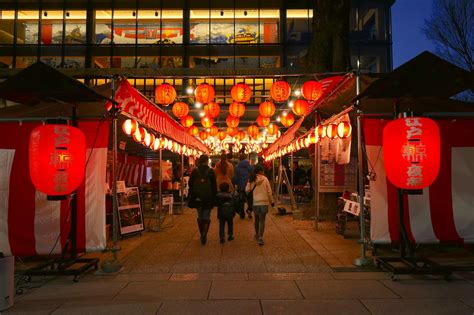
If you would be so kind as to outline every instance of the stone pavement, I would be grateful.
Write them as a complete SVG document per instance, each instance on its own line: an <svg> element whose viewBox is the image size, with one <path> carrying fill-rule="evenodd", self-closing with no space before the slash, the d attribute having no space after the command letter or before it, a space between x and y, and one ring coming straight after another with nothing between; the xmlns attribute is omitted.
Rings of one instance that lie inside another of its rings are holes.
<svg viewBox="0 0 474 315"><path fill-rule="evenodd" d="M14 307L4 313L11 314L233 314L462 314L474 314L474 276L470 273L449 282L433 278L404 276L397 282L390 281L390 274L379 272L336 272L329 266L349 266L351 257L356 256L357 246L353 240L345 240L328 230L314 231L311 222L292 221L289 217L268 216L264 246L258 246L253 239L252 221L235 218L235 241L218 244L217 220L213 218L208 245L200 246L194 213L188 210L183 214L165 222L165 226L173 224L160 232L148 233L122 241L121 260L125 268L118 274L104 274L100 272L85 274L77 284L67 277L33 281L30 285L42 285L16 297Z"/></svg>

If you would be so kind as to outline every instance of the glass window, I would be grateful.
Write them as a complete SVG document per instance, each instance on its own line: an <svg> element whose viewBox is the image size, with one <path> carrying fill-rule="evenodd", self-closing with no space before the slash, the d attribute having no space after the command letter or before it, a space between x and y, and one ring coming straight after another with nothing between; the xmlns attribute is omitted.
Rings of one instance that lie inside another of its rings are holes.
<svg viewBox="0 0 474 315"><path fill-rule="evenodd" d="M197 44L209 44L209 26L210 10L190 10L190 43Z"/></svg>
<svg viewBox="0 0 474 315"><path fill-rule="evenodd" d="M17 29L17 44L38 44L38 39L39 11L28 11L22 10L18 12Z"/></svg>
<svg viewBox="0 0 474 315"><path fill-rule="evenodd" d="M41 44L45 45L56 44L62 44L63 24L63 16L64 12L61 10L42 10L41 35Z"/></svg>
<svg viewBox="0 0 474 315"><path fill-rule="evenodd" d="M15 12L13 11L0 11L0 44L13 44L14 34L14 20Z"/></svg>
<svg viewBox="0 0 474 315"><path fill-rule="evenodd" d="M313 14L313 10L305 9L292 9L287 11L287 42L302 43L309 43L311 36L311 26Z"/></svg>
<svg viewBox="0 0 474 315"><path fill-rule="evenodd" d="M9 56L1 56L0 59L0 68L11 68L13 65L13 57Z"/></svg>
<svg viewBox="0 0 474 315"><path fill-rule="evenodd" d="M87 26L86 22L87 18L87 14L86 11L80 11L75 10L71 11L66 11L65 30L65 44L86 44L86 30Z"/></svg>
<svg viewBox="0 0 474 315"><path fill-rule="evenodd" d="M182 67L182 57L176 56L163 56L160 60L160 57L143 56L139 56L138 58L137 56L137 68L150 68L154 69L162 67L163 68L178 68Z"/></svg>
<svg viewBox="0 0 474 315"><path fill-rule="evenodd" d="M112 38L114 44L135 44L137 35L136 20L136 11L130 10L115 10L114 13L113 40Z"/></svg>
<svg viewBox="0 0 474 315"><path fill-rule="evenodd" d="M106 56L102 57L93 57L93 68L110 68L110 57L105 57Z"/></svg>
<svg viewBox="0 0 474 315"><path fill-rule="evenodd" d="M112 25L112 10L99 10L95 12L95 44L110 44L111 40L112 32L111 33Z"/></svg>
<svg viewBox="0 0 474 315"><path fill-rule="evenodd" d="M183 16L183 10L162 10L162 35L161 39L163 44L183 44L183 22L182 24Z"/></svg>
<svg viewBox="0 0 474 315"><path fill-rule="evenodd" d="M279 9L266 9L264 10L260 10L260 43L266 43L264 44L273 43L279 43Z"/></svg>
<svg viewBox="0 0 474 315"><path fill-rule="evenodd" d="M154 44L159 43L161 37L160 30L160 10L139 10L138 13L138 19L137 30L138 44Z"/></svg>

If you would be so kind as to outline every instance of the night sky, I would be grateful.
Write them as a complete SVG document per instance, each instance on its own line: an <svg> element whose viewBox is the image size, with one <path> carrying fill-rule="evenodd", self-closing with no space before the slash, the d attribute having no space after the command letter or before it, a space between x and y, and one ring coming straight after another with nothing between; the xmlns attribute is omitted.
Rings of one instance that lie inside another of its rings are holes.
<svg viewBox="0 0 474 315"><path fill-rule="evenodd" d="M434 46L425 36L420 29L424 26L424 20L430 17L431 13L431 6L432 0L396 0L394 5L392 7L392 26L393 48L393 69L411 59L420 53L425 50L434 51Z"/></svg>

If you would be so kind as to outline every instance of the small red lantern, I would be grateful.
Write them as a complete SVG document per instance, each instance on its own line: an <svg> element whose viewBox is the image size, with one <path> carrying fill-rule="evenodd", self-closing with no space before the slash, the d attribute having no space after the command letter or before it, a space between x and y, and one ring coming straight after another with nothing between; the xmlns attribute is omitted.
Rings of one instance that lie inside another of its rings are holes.
<svg viewBox="0 0 474 315"><path fill-rule="evenodd" d="M202 116L201 123L204 128L209 128L214 125L214 120L211 118L207 116L204 116L203 118Z"/></svg>
<svg viewBox="0 0 474 315"><path fill-rule="evenodd" d="M383 147L384 165L388 179L397 187L403 189L422 189L432 184L438 175L440 166L440 133L439 128L435 121L427 118L417 117L410 117L395 120L387 124L383 131Z"/></svg>
<svg viewBox="0 0 474 315"><path fill-rule="evenodd" d="M206 83L201 83L203 84L198 85L195 90L195 95L196 101L200 102L206 104L204 103L214 102L215 92L214 88L210 85Z"/></svg>
<svg viewBox="0 0 474 315"><path fill-rule="evenodd" d="M197 126L193 125L189 127L187 131L188 133L189 134L193 136L196 136L199 132L199 128Z"/></svg>
<svg viewBox="0 0 474 315"><path fill-rule="evenodd" d="M334 123L333 123L326 126L326 133L328 138L332 140L337 138L338 134L337 135L338 125Z"/></svg>
<svg viewBox="0 0 474 315"><path fill-rule="evenodd" d="M319 139L326 137L326 126L322 125L318 125L316 128L316 134Z"/></svg>
<svg viewBox="0 0 474 315"><path fill-rule="evenodd" d="M151 147L150 148L153 146L155 139L155 138L154 134L150 133L146 133L148 134L146 135L144 141L142 141L142 144L147 147Z"/></svg>
<svg viewBox="0 0 474 315"><path fill-rule="evenodd" d="M227 127L236 128L238 127L240 121L238 117L232 116L228 116L226 119L226 124L229 126Z"/></svg>
<svg viewBox="0 0 474 315"><path fill-rule="evenodd" d="M212 125L209 129L209 132L210 136L214 136L213 137L218 135L219 132L218 127L213 125L213 127Z"/></svg>
<svg viewBox="0 0 474 315"><path fill-rule="evenodd" d="M282 102L286 101L289 97L291 93L291 88L289 84L285 81L277 81L272 84L272 85L270 89L270 94L273 100L277 102Z"/></svg>
<svg viewBox="0 0 474 315"><path fill-rule="evenodd" d="M193 125L194 121L194 118L192 116L188 115L185 116L180 119L181 124L185 127L189 127Z"/></svg>
<svg viewBox="0 0 474 315"><path fill-rule="evenodd" d="M229 107L229 111L230 115L235 117L239 117L243 116L245 112L245 108L244 104L236 102L233 102Z"/></svg>
<svg viewBox="0 0 474 315"><path fill-rule="evenodd" d="M275 111L275 105L271 102L267 101L262 103L259 105L259 113L264 117L271 117L274 115Z"/></svg>
<svg viewBox="0 0 474 315"><path fill-rule="evenodd" d="M283 126L288 127L292 126L295 121L295 117L290 113L285 114L287 115L282 115L281 120L281 124L282 122Z"/></svg>
<svg viewBox="0 0 474 315"><path fill-rule="evenodd" d="M223 141L227 136L226 132L222 131L220 131L217 136L220 141Z"/></svg>
<svg viewBox="0 0 474 315"><path fill-rule="evenodd" d="M256 123L261 127L265 127L269 125L270 123L270 118L261 116L262 115L259 115L256 120Z"/></svg>
<svg viewBox="0 0 474 315"><path fill-rule="evenodd" d="M312 132L308 135L309 142L310 144L314 144L319 142L319 137L316 135L316 131Z"/></svg>
<svg viewBox="0 0 474 315"><path fill-rule="evenodd" d="M236 137L236 139L240 141L244 139L245 139L246 135L246 133L245 132L240 130L239 132L238 130L238 132L235 137Z"/></svg>
<svg viewBox="0 0 474 315"><path fill-rule="evenodd" d="M187 104L183 102L176 102L172 107L172 112L177 118L181 118L189 114L189 108Z"/></svg>
<svg viewBox="0 0 474 315"><path fill-rule="evenodd" d="M215 118L219 116L220 111L220 107L218 103L214 102L210 102L204 106L204 111L206 116L213 118Z"/></svg>
<svg viewBox="0 0 474 315"><path fill-rule="evenodd" d="M82 131L77 128L65 125L52 125L37 126L30 134L29 149L29 163L30 175L33 185L40 191L49 196L62 196L67 195L74 191L83 181L85 169L86 151L86 146L85 137Z"/></svg>
<svg viewBox="0 0 474 315"><path fill-rule="evenodd" d="M323 92L323 89L322 84L316 81L308 81L303 84L302 89L302 94L305 99L309 101L317 101L321 96Z"/></svg>
<svg viewBox="0 0 474 315"><path fill-rule="evenodd" d="M231 95L233 99L235 102L244 103L249 101L252 94L251 90L247 84L243 83L239 83L235 85L234 85L231 90Z"/></svg>
<svg viewBox="0 0 474 315"><path fill-rule="evenodd" d="M133 135L133 138L136 142L141 143L144 139L147 133L146 129L142 127L139 126Z"/></svg>
<svg viewBox="0 0 474 315"><path fill-rule="evenodd" d="M135 132L138 127L138 124L136 120L130 119L128 119L124 121L122 125L122 129L125 134L130 136L131 135Z"/></svg>
<svg viewBox="0 0 474 315"><path fill-rule="evenodd" d="M309 109L309 105L307 101L302 99L299 99L295 101L292 109L293 113L298 116L303 116L307 114Z"/></svg>
<svg viewBox="0 0 474 315"><path fill-rule="evenodd" d="M199 134L200 139L204 140L203 141L207 139L209 135L206 131L202 130L204 131L200 131Z"/></svg>
<svg viewBox="0 0 474 315"><path fill-rule="evenodd" d="M348 138L351 134L352 128L350 122L345 121L339 123L337 129L337 133L339 138L344 139Z"/></svg>
<svg viewBox="0 0 474 315"><path fill-rule="evenodd" d="M228 127L227 130L227 134L232 137L236 135L238 131L237 129L232 127Z"/></svg>
<svg viewBox="0 0 474 315"><path fill-rule="evenodd" d="M259 130L258 126L254 125L252 125L248 127L248 134L252 137L254 138L258 136L259 134Z"/></svg>
<svg viewBox="0 0 474 315"><path fill-rule="evenodd" d="M155 91L155 101L164 106L168 106L169 104L173 103L177 96L175 88L172 85L165 83L158 86Z"/></svg>
<svg viewBox="0 0 474 315"><path fill-rule="evenodd" d="M277 134L279 129L277 125L273 123L271 124L267 127L267 133L271 135L275 135Z"/></svg>

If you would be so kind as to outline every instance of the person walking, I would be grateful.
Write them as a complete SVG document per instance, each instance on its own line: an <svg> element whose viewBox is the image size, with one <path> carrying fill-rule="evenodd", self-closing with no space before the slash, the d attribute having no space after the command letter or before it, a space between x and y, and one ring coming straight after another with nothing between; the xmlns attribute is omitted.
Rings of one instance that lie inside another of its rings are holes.
<svg viewBox="0 0 474 315"><path fill-rule="evenodd" d="M247 184L246 187L246 192L248 193L252 192L253 198L253 208L255 215L255 220L254 224L255 228L255 238L260 246L264 245L263 234L264 235L266 214L268 213L268 209L269 205L274 206L271 186L267 178L264 174L264 169L260 166L255 167L255 174Z"/></svg>
<svg viewBox="0 0 474 315"><path fill-rule="evenodd" d="M225 225L227 222L228 230L228 241L233 241L233 218L235 214L233 199L233 195L229 192L230 186L225 181L219 185L220 192L217 193L216 198L216 204L218 208L218 212L217 216L219 220L219 231L220 243L225 243Z"/></svg>
<svg viewBox="0 0 474 315"><path fill-rule="evenodd" d="M211 221L210 216L211 210L215 204L215 197L217 193L216 178L213 170L208 166L209 158L207 155L201 155L198 161L198 166L192 171L189 183L189 196L188 207L197 209L197 213L198 217L197 220L200 236L201 244L204 245L207 241L207 235Z"/></svg>
<svg viewBox="0 0 474 315"><path fill-rule="evenodd" d="M223 183L227 183L229 187L228 191L232 193L234 190L232 180L234 176L234 168L232 164L228 161L227 162L227 158L226 154L222 154L221 156L221 160L217 163L214 169L214 170L216 177L217 187L221 188L219 187Z"/></svg>
<svg viewBox="0 0 474 315"><path fill-rule="evenodd" d="M239 196L236 210L239 214L241 219L245 219L245 205L246 195L245 191L249 176L253 169L249 162L246 158L244 154L239 155L239 163L235 170L234 179L234 183L237 187L238 196ZM249 218L252 218L251 212L248 212Z"/></svg>

